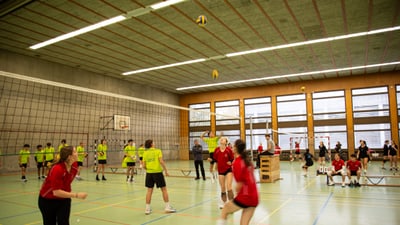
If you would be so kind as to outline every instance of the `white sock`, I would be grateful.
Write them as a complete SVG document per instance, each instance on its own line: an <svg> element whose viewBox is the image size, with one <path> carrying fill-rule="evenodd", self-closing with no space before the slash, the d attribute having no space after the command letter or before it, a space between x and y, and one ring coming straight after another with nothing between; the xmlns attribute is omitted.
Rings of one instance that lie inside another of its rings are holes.
<svg viewBox="0 0 400 225"><path fill-rule="evenodd" d="M146 209L150 209L150 204L146 204Z"/></svg>

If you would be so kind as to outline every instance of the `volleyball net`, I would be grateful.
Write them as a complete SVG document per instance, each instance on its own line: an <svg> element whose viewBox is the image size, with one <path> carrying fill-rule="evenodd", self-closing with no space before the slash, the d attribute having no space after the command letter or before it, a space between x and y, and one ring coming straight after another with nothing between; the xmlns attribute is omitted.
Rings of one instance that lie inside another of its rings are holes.
<svg viewBox="0 0 400 225"><path fill-rule="evenodd" d="M181 159L183 154L189 154L190 145L188 125L183 126L181 121L188 121L189 113L210 118L210 112L194 108L188 108L166 103L147 100L124 95L91 89L78 86L10 73L0 71L0 149L2 157L1 167L13 170L18 170L18 154L25 144L29 144L31 156L30 161L32 168L34 161L33 156L36 151L36 146L41 145L45 147L47 143L51 143L57 152L61 139L65 139L69 145L77 146L80 142L84 142L85 150L89 152L87 165L92 165L94 156L97 146L102 139L107 140L108 150L108 164L120 164L124 155L123 150L129 139L134 139L137 148L148 139L152 139L156 147L162 149L165 159Z"/></svg>

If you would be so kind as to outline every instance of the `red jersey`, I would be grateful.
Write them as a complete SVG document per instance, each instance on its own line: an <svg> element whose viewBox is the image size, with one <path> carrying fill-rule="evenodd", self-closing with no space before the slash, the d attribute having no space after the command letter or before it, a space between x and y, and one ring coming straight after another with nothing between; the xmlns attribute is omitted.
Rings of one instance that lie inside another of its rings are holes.
<svg viewBox="0 0 400 225"><path fill-rule="evenodd" d="M344 165L344 160L340 159L338 160L333 160L332 162L332 166L333 166L335 171L337 171L341 170Z"/></svg>
<svg viewBox="0 0 400 225"><path fill-rule="evenodd" d="M300 152L300 143L295 143L295 150Z"/></svg>
<svg viewBox="0 0 400 225"><path fill-rule="evenodd" d="M357 170L361 169L361 162L357 160L353 161L352 160L348 160L347 163L347 168L351 171L359 171Z"/></svg>
<svg viewBox="0 0 400 225"><path fill-rule="evenodd" d="M252 207L256 207L259 202L259 197L255 179L254 174L254 166L249 166L247 167L243 159L239 155L234 161L232 166L233 172L234 177L237 183L242 183L242 186L234 200L246 206Z"/></svg>
<svg viewBox="0 0 400 225"><path fill-rule="evenodd" d="M258 153L264 152L263 151L263 147L264 146L260 145L258 147Z"/></svg>
<svg viewBox="0 0 400 225"><path fill-rule="evenodd" d="M280 154L281 149L277 144L275 147L275 150L274 154Z"/></svg>
<svg viewBox="0 0 400 225"><path fill-rule="evenodd" d="M217 163L218 173L224 173L228 170L231 169L231 165L228 164L228 162L232 162L234 159L233 151L232 151L230 147L226 147L224 151L221 151L220 147L217 147L215 150L213 157L214 159Z"/></svg>
<svg viewBox="0 0 400 225"><path fill-rule="evenodd" d="M71 192L71 184L76 175L78 171L78 163L74 162L71 167L70 173L69 171L68 173L65 163L58 163L52 167L48 175L41 188L40 192L40 196L47 199L62 199L53 195L53 191L56 190L63 190L67 192Z"/></svg>

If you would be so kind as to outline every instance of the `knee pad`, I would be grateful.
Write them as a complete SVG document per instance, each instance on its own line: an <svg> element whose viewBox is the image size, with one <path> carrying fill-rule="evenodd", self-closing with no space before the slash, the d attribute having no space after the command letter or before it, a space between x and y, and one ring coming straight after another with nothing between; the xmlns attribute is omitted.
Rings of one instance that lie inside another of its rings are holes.
<svg viewBox="0 0 400 225"><path fill-rule="evenodd" d="M221 192L221 198L225 203L227 201L227 197L226 192Z"/></svg>
<svg viewBox="0 0 400 225"><path fill-rule="evenodd" d="M230 200L234 198L234 195L232 190L228 190L228 197Z"/></svg>

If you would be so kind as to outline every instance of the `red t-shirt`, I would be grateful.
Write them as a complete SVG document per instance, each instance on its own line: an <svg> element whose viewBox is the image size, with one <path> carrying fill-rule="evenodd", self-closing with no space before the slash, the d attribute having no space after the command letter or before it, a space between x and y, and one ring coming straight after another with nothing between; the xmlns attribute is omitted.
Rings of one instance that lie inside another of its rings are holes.
<svg viewBox="0 0 400 225"><path fill-rule="evenodd" d="M53 195L53 191L56 190L63 190L67 192L71 192L71 184L76 175L78 171L78 163L76 162L72 164L70 172L67 171L65 163L58 163L52 167L48 175L41 188L40 192L40 196L47 199L62 199Z"/></svg>
<svg viewBox="0 0 400 225"><path fill-rule="evenodd" d="M247 167L244 161L241 157L242 156L238 156L234 161L232 166L233 170L233 174L235 179L237 183L242 183L242 187L235 198L235 200L242 204L246 206L252 207L256 207L258 205L259 201L259 197L255 179L254 174L254 167L252 166Z"/></svg>
<svg viewBox="0 0 400 225"><path fill-rule="evenodd" d="M332 163L333 168L334 166L335 171L337 171L341 170L344 165L344 160L340 159L338 160L333 160Z"/></svg>
<svg viewBox="0 0 400 225"><path fill-rule="evenodd" d="M295 151L296 153L300 153L300 143L295 143Z"/></svg>
<svg viewBox="0 0 400 225"><path fill-rule="evenodd" d="M261 153L263 150L263 146L259 145L258 148L258 153Z"/></svg>
<svg viewBox="0 0 400 225"><path fill-rule="evenodd" d="M218 172L219 173L224 173L229 169L231 168L231 165L228 165L229 160L231 163L234 159L234 158L233 152L230 147L226 147L224 151L221 151L220 147L217 147L215 150L213 157L216 162L217 162Z"/></svg>
<svg viewBox="0 0 400 225"><path fill-rule="evenodd" d="M277 144L275 147L275 150L274 154L280 154L281 149Z"/></svg>
<svg viewBox="0 0 400 225"><path fill-rule="evenodd" d="M353 161L352 160L348 160L347 163L347 168L351 171L358 171L361 167L361 162L357 160Z"/></svg>

